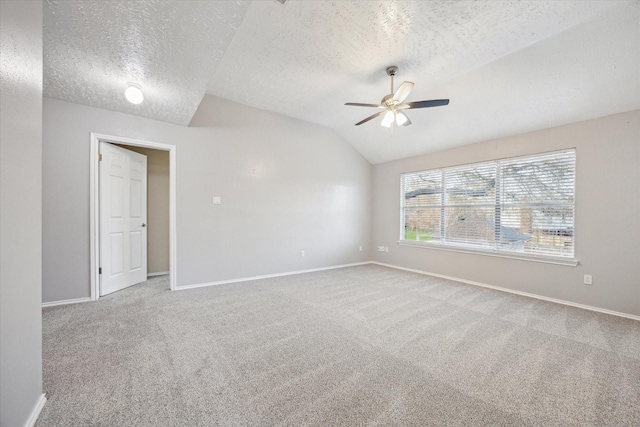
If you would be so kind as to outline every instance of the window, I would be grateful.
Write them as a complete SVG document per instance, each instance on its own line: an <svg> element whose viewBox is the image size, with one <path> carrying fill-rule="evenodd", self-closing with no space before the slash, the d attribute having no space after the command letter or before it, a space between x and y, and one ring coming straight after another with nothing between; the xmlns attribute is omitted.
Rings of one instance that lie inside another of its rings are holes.
<svg viewBox="0 0 640 427"><path fill-rule="evenodd" d="M508 254L518 253L526 257L551 257L574 258L575 166L575 149L562 151L411 173L401 174L401 242L414 244L497 252Z"/></svg>

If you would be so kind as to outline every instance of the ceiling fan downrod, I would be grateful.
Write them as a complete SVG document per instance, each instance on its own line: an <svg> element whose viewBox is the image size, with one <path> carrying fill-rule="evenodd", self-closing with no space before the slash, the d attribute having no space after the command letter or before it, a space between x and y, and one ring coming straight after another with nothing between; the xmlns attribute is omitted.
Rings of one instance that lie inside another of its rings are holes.
<svg viewBox="0 0 640 427"><path fill-rule="evenodd" d="M398 67L396 66L390 66L386 69L387 75L391 77L391 92L389 93L393 94L394 92L394 77L398 69Z"/></svg>

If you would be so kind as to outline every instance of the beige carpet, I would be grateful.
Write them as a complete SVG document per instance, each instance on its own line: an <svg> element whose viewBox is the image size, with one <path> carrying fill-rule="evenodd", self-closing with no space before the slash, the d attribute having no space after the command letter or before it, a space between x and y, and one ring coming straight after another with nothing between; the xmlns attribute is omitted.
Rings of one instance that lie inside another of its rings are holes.
<svg viewBox="0 0 640 427"><path fill-rule="evenodd" d="M157 278L93 302L45 309L43 314L44 390L48 399L37 426L335 426L442 426L447 425L538 426L640 426L640 322L597 313L373 265L368 265L299 275L176 292L168 291L168 277Z"/></svg>

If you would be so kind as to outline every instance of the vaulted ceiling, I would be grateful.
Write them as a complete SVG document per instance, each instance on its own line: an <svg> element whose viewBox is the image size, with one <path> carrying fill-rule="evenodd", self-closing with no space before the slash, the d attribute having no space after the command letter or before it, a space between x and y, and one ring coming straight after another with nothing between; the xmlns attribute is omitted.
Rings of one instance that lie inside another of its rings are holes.
<svg viewBox="0 0 640 427"><path fill-rule="evenodd" d="M330 127L374 164L386 161L640 108L640 0L629 1L320 1L288 0L284 5L275 0L201 1L167 0L46 0L45 5L45 96L152 118L187 126L205 93ZM416 83L407 101L449 98L450 106L406 111L414 123L409 127L382 128L378 118L360 126L353 125L377 110L344 106L345 102L378 103L391 89L385 68L397 64L396 85L405 80ZM130 104L122 97L128 81L141 85L146 99L141 105Z"/></svg>

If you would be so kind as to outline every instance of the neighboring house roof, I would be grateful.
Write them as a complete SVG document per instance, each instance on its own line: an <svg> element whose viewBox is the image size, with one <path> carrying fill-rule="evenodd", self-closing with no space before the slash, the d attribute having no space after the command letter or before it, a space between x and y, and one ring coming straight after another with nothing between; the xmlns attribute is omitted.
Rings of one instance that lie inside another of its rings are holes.
<svg viewBox="0 0 640 427"><path fill-rule="evenodd" d="M449 238L464 237L474 236L483 241L490 241L494 238L495 222L475 215L470 215L462 218L447 227L446 233ZM521 233L511 227L500 226L501 240L507 243L523 242L531 239L532 237L526 234Z"/></svg>
<svg viewBox="0 0 640 427"><path fill-rule="evenodd" d="M512 228L509 228L504 226L500 226L500 234L502 239L510 242L527 241L531 239L532 237L528 235L519 232ZM491 227L495 228L495 222L487 220Z"/></svg>

